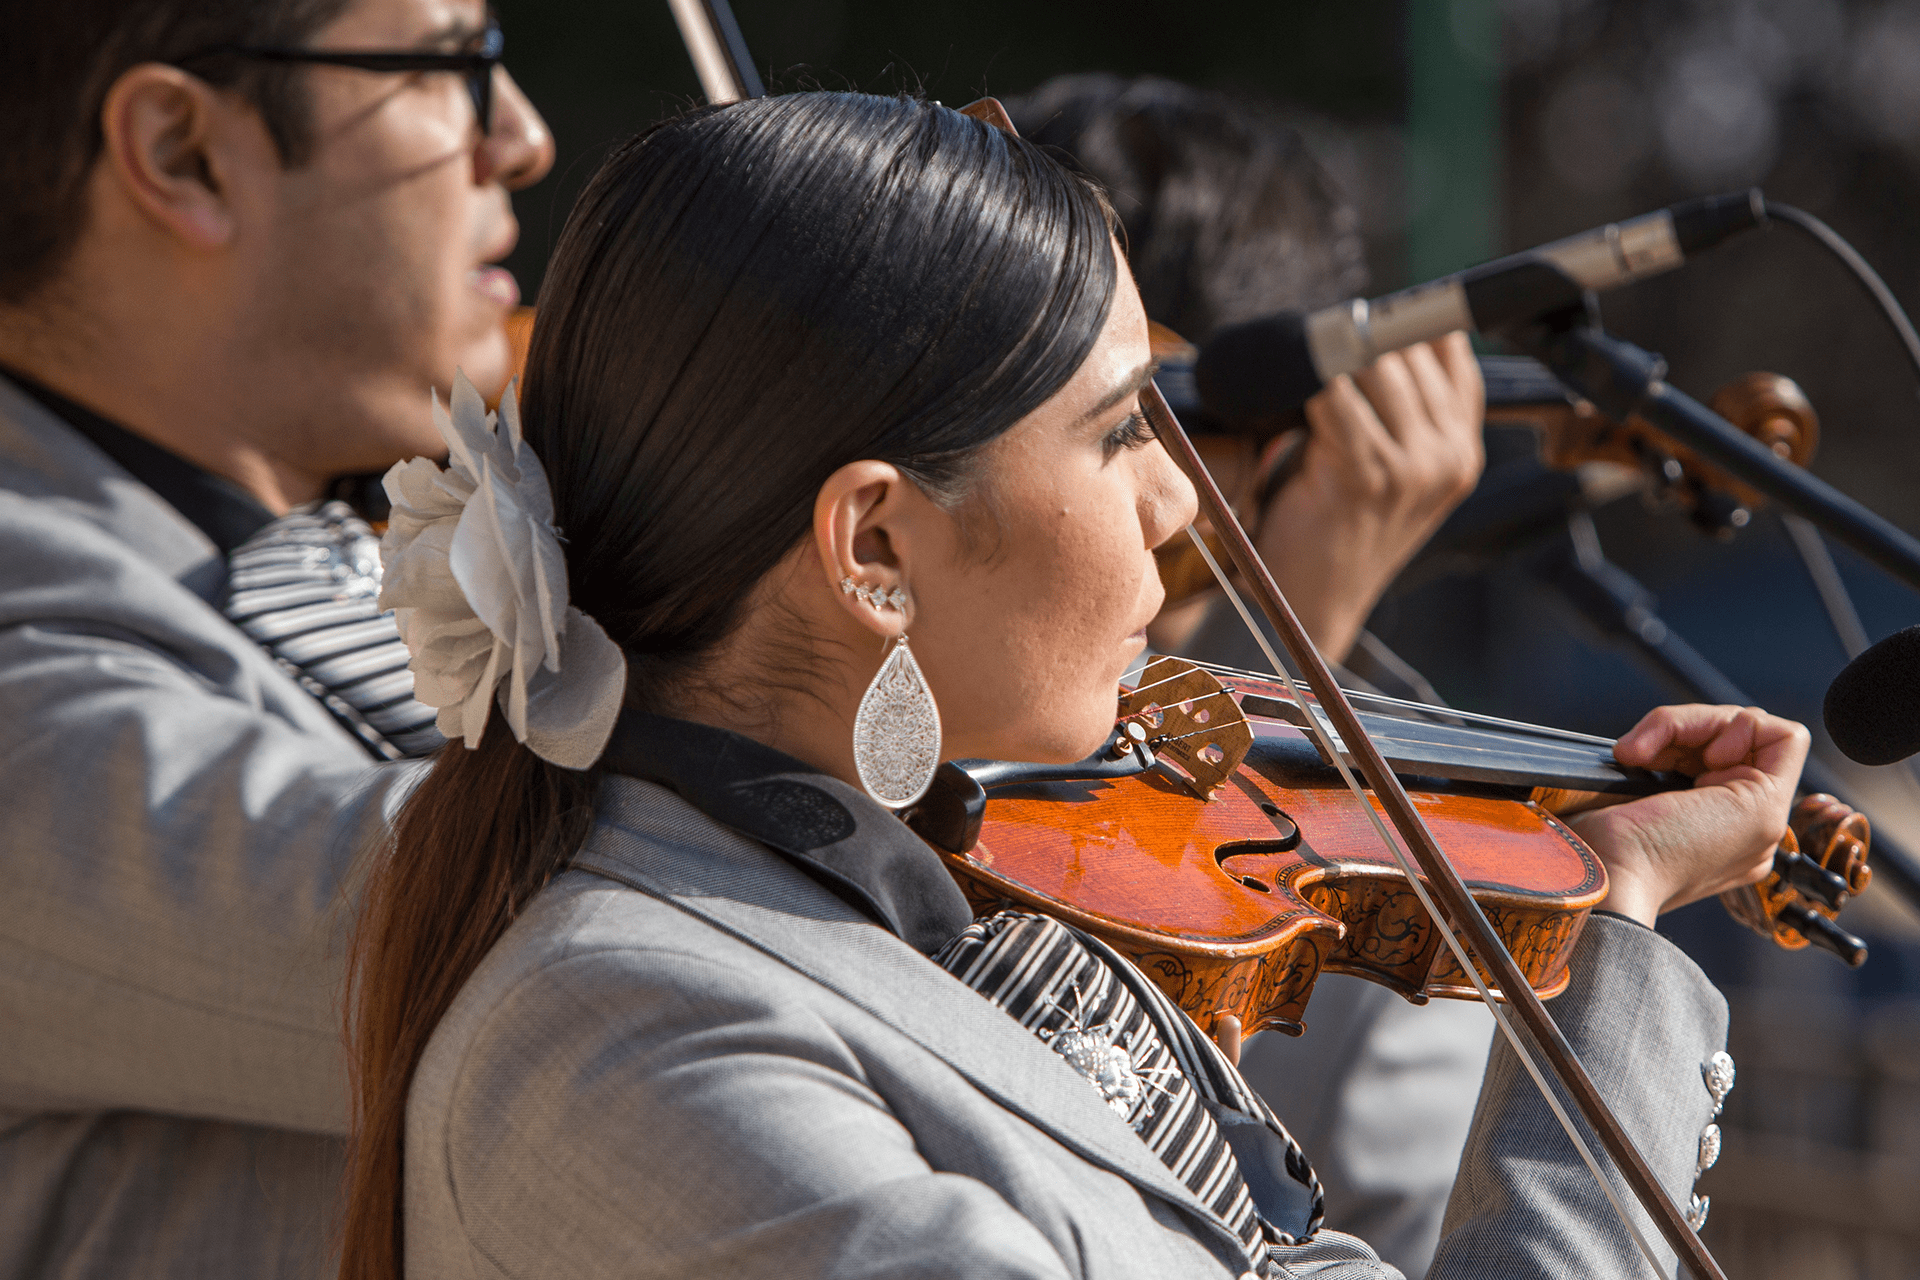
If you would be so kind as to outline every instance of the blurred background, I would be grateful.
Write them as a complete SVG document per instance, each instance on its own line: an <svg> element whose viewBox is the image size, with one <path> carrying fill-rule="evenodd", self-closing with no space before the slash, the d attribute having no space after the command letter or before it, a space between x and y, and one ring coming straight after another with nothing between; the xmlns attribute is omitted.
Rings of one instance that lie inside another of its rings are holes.
<svg viewBox="0 0 1920 1280"><path fill-rule="evenodd" d="M949 103L1017 94L1062 71L1150 73L1279 102L1358 209L1375 293L1691 196L1753 184L1830 222L1874 264L1909 309L1920 302L1920 0L1241 0L1196 0L1175 10L1129 0L880 4L869 0L734 0L743 35L770 87L917 91ZM1869 939L1873 958L1856 971L1819 952L1785 953L1734 925L1715 902L1674 914L1671 930L1731 995L1740 1083L1729 1100L1727 1153L1700 1186L1715 1199L1706 1238L1736 1277L1920 1277L1920 916L1883 891L1852 904L1842 922ZM1701 399L1749 369L1787 374L1802 386L1822 419L1815 473L1909 530L1920 532L1920 393L1891 333L1849 275L1807 242L1779 229L1738 240L1676 273L1605 297L1608 328L1667 357L1674 383ZM1491 547L1442 537L1385 600L1371 627L1458 706L1613 735L1678 691L1546 586L1526 537ZM1642 603L1761 705L1817 725L1821 693L1849 656L1778 516L1764 510L1727 540L1703 534L1673 507L1630 494L1592 511L1601 548L1651 594ZM572 200L609 146L698 98L698 86L663 1L497 0L515 76L546 115L560 148L554 176L515 197L524 235L510 264L530 298ZM1879 828L1920 850L1920 785L1903 765L1869 771L1830 757ZM1920 597L1837 546L1831 552L1869 640L1920 621ZM1526 432L1493 430L1486 487L1542 485Z"/></svg>

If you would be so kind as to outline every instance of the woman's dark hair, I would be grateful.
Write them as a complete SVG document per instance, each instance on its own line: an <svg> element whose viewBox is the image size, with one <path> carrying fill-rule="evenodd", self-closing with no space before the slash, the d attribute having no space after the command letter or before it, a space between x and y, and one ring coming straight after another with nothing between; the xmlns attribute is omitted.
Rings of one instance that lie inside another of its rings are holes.
<svg viewBox="0 0 1920 1280"><path fill-rule="evenodd" d="M895 463L939 502L962 503L975 454L1065 385L1097 341L1117 284L1109 211L1098 191L1029 144L952 110L911 99L809 92L697 110L645 132L609 158L575 207L545 279L529 358L522 424L550 479L574 603L601 624L630 657L630 702L662 708L741 620L754 586L809 532L817 489L838 467L866 457ZM476 751L447 746L397 818L395 839L373 868L351 969L355 1128L342 1272L355 1280L396 1276L401 1268L404 1107L409 1082L435 1024L524 903L569 860L586 836L598 777L548 765L516 742L495 716Z"/></svg>

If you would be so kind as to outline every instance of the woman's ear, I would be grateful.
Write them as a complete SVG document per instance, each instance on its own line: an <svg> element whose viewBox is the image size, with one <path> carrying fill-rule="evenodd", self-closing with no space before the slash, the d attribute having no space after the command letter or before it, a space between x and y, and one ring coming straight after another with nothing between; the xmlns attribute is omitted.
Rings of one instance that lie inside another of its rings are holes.
<svg viewBox="0 0 1920 1280"><path fill-rule="evenodd" d="M232 158L223 146L238 109L208 83L175 67L144 62L123 73L108 90L100 120L104 142L102 160L108 176L147 220L192 250L218 250L231 242L238 229L230 193Z"/></svg>
<svg viewBox="0 0 1920 1280"><path fill-rule="evenodd" d="M911 602L907 594L898 534L904 506L918 490L894 465L874 460L862 460L845 465L830 476L817 494L814 512L814 543L824 579L848 613L866 629L889 639L904 633L911 617Z"/></svg>

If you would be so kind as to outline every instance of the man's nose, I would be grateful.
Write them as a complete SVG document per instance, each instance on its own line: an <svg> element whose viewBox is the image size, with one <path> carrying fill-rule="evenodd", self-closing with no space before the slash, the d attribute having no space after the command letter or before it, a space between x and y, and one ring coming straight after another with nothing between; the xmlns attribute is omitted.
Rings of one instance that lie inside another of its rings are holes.
<svg viewBox="0 0 1920 1280"><path fill-rule="evenodd" d="M537 183L550 169L556 156L552 136L540 114L504 68L495 68L493 126L476 151L476 182L497 182L511 191Z"/></svg>

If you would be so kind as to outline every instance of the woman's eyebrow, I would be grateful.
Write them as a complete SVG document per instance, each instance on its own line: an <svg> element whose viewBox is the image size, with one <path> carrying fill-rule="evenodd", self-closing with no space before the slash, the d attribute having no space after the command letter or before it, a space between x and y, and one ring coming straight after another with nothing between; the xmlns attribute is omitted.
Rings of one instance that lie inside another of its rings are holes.
<svg viewBox="0 0 1920 1280"><path fill-rule="evenodd" d="M1149 361L1138 368L1106 394L1099 402L1084 413L1081 419L1083 423L1104 414L1128 398L1138 393L1152 378L1158 367L1157 361Z"/></svg>

